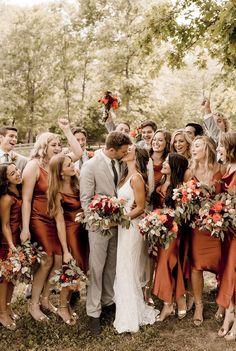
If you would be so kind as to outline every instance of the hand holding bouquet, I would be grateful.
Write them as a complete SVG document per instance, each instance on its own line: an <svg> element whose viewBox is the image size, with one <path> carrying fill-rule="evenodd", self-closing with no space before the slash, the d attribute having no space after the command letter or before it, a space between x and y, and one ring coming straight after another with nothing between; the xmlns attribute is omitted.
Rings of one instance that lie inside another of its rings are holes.
<svg viewBox="0 0 236 351"><path fill-rule="evenodd" d="M195 217L198 213L204 201L208 201L212 194L212 189L204 184L200 183L193 179L185 183L180 187L173 190L173 199L176 203L176 211L175 209L176 216L179 220L184 222L191 221L190 225L194 227L194 221Z"/></svg>
<svg viewBox="0 0 236 351"><path fill-rule="evenodd" d="M84 213L78 213L76 217L75 221L85 223L87 223L91 229L95 231L97 230L101 230L101 234L106 236L111 234L110 227L120 225L128 229L130 225L130 221L126 215L124 205L126 200L115 198L117 197L112 197L104 195L100 195L96 194L88 207Z"/></svg>
<svg viewBox="0 0 236 351"><path fill-rule="evenodd" d="M225 193L214 196L216 197L203 204L199 211L199 217L196 221L196 225L198 225L201 230L207 230L211 232L211 236L215 237L220 238L224 241L224 236L230 227L236 228L236 197L232 196L228 193Z"/></svg>
<svg viewBox="0 0 236 351"><path fill-rule="evenodd" d="M109 112L112 108L114 110L119 108L120 102L117 96L112 95L112 92L108 91L106 91L103 97L99 98L98 102L102 103L104 107L104 113L102 121L105 122L109 116Z"/></svg>
<svg viewBox="0 0 236 351"><path fill-rule="evenodd" d="M149 252L156 256L158 251L158 244L167 249L169 247L169 243L172 239L177 237L178 227L177 223L175 221L175 213L173 209L167 208L157 209L150 213L141 220L139 224L139 228L140 232L148 242L149 246Z"/></svg>
<svg viewBox="0 0 236 351"><path fill-rule="evenodd" d="M60 289L67 287L71 290L79 290L81 281L86 282L87 282L87 278L86 276L80 268L76 265L76 261L72 259L69 263L65 264L63 264L61 269L60 270L56 270L54 275L51 277L50 282L51 284L55 285Z"/></svg>

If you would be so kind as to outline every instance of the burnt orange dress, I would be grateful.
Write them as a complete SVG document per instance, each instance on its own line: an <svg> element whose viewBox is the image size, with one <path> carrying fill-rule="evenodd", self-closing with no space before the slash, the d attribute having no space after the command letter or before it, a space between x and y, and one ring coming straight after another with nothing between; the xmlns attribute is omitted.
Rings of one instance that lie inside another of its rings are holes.
<svg viewBox="0 0 236 351"><path fill-rule="evenodd" d="M223 248L223 253L226 249L225 259L223 259L223 272L220 284L219 292L216 301L217 303L225 308L229 307L231 299L234 298L234 304L236 304L236 233L235 229L231 228L225 236L225 240L222 244ZM225 174L222 179L223 181L223 186L225 192L231 189L236 188L236 170L230 174Z"/></svg>
<svg viewBox="0 0 236 351"><path fill-rule="evenodd" d="M22 220L21 213L22 199L12 194L11 197L13 201L13 204L11 205L10 214L10 227L12 235L13 243L15 246L21 244L20 237ZM7 242L2 233L0 235L1 240L0 243L0 259L4 260L8 257L7 256L9 249Z"/></svg>
<svg viewBox="0 0 236 351"><path fill-rule="evenodd" d="M57 234L56 221L50 217L47 212L47 205L48 173L47 171L40 167L39 168L40 170L39 177L35 185L32 199L31 212L30 229L32 237L32 242L37 242L41 246L42 246L44 251L50 256L54 254L58 255L62 255L62 250L60 242Z"/></svg>
<svg viewBox="0 0 236 351"><path fill-rule="evenodd" d="M78 195L61 193L62 198L61 203L63 210L66 227L67 245L70 250L73 257L76 261L79 267L86 273L88 268L88 252L89 254L88 245L88 234L85 228L79 223L75 222L75 218L77 213L81 211L81 203Z"/></svg>
<svg viewBox="0 0 236 351"><path fill-rule="evenodd" d="M162 163L159 165L155 165L153 166L154 174L154 178L155 186L159 183L162 177L161 168L162 170Z"/></svg>
<svg viewBox="0 0 236 351"><path fill-rule="evenodd" d="M170 242L168 249L166 249L160 246L158 248L158 252L154 282L153 293L155 295L160 299L171 304L173 299L173 294L177 299L185 294L186 290L185 289L183 273L179 257L180 237L180 233L178 233L178 237ZM159 191L160 198L162 198L161 202L164 203L164 194Z"/></svg>
<svg viewBox="0 0 236 351"><path fill-rule="evenodd" d="M191 232L191 245L190 249L191 253L191 267L197 270L202 271L209 271L214 273L218 275L220 270L221 254L221 239L217 238L211 236L210 232L205 230L199 230L199 228L194 228ZM215 188L215 192L216 194L220 193L222 188L221 183L222 175L220 170L214 174L213 179L213 185Z"/></svg>

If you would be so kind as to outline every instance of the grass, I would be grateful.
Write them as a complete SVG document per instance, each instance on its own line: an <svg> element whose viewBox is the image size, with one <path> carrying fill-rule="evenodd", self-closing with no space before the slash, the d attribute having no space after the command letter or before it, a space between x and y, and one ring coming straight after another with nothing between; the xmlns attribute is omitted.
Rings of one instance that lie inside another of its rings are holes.
<svg viewBox="0 0 236 351"><path fill-rule="evenodd" d="M58 316L50 314L50 323L43 322L39 323L34 321L27 312L26 303L24 299L22 291L17 291L13 305L16 311L20 313L22 317L17 323L18 329L14 332L12 332L0 327L0 351L73 351L141 351L139 350L151 351L226 351L236 350L236 342L226 342L224 339L217 336L217 332L220 326L214 319L214 314L216 310L216 306L214 302L215 296L209 291L213 287L209 285L205 288L204 299L204 324L198 328L193 326L192 320L193 312L189 312L186 318L180 321L174 316L161 323L156 323L152 326L146 326L140 329L139 333L131 334L124 334L118 335L112 326L112 322L104 321L102 334L97 337L92 337L89 333L87 327L87 318L85 308L85 299L78 303L75 308L80 317L79 324L79 332L78 326L66 326ZM157 306L161 309L161 303L157 300Z"/></svg>

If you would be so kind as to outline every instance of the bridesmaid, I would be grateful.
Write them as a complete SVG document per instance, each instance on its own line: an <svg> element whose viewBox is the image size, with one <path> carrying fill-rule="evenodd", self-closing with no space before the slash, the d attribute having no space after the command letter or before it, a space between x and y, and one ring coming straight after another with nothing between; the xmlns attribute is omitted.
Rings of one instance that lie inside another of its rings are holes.
<svg viewBox="0 0 236 351"><path fill-rule="evenodd" d="M221 242L219 238L211 237L210 232L192 228L190 253L191 257L191 279L194 298L195 302L194 323L195 326L200 326L203 321L203 312L202 295L204 283L203 276L203 271L209 271L214 273L218 276L219 275L221 256ZM193 178L209 186L214 187L216 194L221 192L221 181L224 170L222 166L216 163L216 146L213 140L206 136L199 136L194 139L192 147L192 160L191 169Z"/></svg>
<svg viewBox="0 0 236 351"><path fill-rule="evenodd" d="M188 134L187 133L184 129L178 129L180 130L176 130L172 135L170 146L170 151L171 153L175 152L184 156L189 160L191 156L191 150L190 152L192 141Z"/></svg>
<svg viewBox="0 0 236 351"><path fill-rule="evenodd" d="M21 206L22 202L21 197L21 185L22 181L20 172L13 163L0 164L0 206L1 222L0 245L0 260L6 260L9 250L14 250L16 245L20 244L21 213ZM15 320L19 319L19 316L14 313L11 309L11 303L14 287L12 283L4 279L0 281L0 323L6 328L10 330L15 330L16 328Z"/></svg>
<svg viewBox="0 0 236 351"><path fill-rule="evenodd" d="M216 301L221 307L226 309L225 318L222 326L218 333L219 336L225 336L226 340L236 340L236 266L236 236L235 229L230 228L225 240L223 243L223 252L227 249L226 258L223 266L223 273L220 284L219 292ZM236 132L221 134L217 151L218 151L220 159L224 164L227 164L227 170L222 179L223 181L223 191L236 195ZM231 324L232 324L232 328L230 329ZM228 239L229 242L225 241Z"/></svg>
<svg viewBox="0 0 236 351"><path fill-rule="evenodd" d="M155 187L160 182L162 175L161 171L163 163L169 153L170 147L171 134L164 129L158 129L155 133L152 140L151 144L151 148L149 153L151 158L153 162L154 179ZM155 257L149 256L147 259L147 270L146 274L149 280L144 288L144 297L146 302L151 305L155 305L151 297L151 292L153 284L153 278L155 267Z"/></svg>
<svg viewBox="0 0 236 351"><path fill-rule="evenodd" d="M179 230L177 238L171 241L168 249L163 248L159 245L154 283L153 294L165 302L158 320L163 322L170 314L174 314L173 297L175 295L178 307L178 316L180 320L186 316L186 303L184 295L185 293L184 279L179 256L179 250L181 234ZM184 156L174 153L169 155L163 164L161 172L164 175L161 181L157 187L153 198L154 204L154 208L161 208L163 207L174 208L174 202L172 199L173 193L173 189L176 188L183 183L185 174L188 167L188 161Z"/></svg>
<svg viewBox="0 0 236 351"><path fill-rule="evenodd" d="M31 154L31 158L24 170L23 175L23 184L22 195L23 199L22 210L22 217L23 223L21 235L21 239L24 243L32 234L32 241L38 242L43 248L46 254L42 260L39 268L34 275L32 287L32 298L28 308L30 313L35 320L40 321L47 319L47 316L40 310L40 296L42 292L41 303L42 307L56 313L56 308L49 302L50 288L49 279L53 272L61 266L62 252L64 262L68 262L71 258L71 254L69 253L65 236L60 236L57 230L55 221L50 218L47 212L48 169L50 159L56 154L60 153L62 149L58 135L46 132L40 135L37 140ZM64 133L74 153L70 154L73 160L79 159L83 152L80 146L70 129L69 124L67 119L62 118L58 120L59 126Z"/></svg>
<svg viewBox="0 0 236 351"><path fill-rule="evenodd" d="M61 233L60 236L66 236L67 243L69 250L79 266L86 274L88 266L88 241L87 232L82 228L80 223L76 223L75 220L76 214L81 211L81 205L79 197L79 181L76 175L74 164L70 156L59 154L60 155L53 156L49 163L49 175L48 198L48 212L50 217L55 219L58 233ZM76 316L72 312L69 304L71 295L71 291L65 288L62 291L58 313L65 322Z"/></svg>

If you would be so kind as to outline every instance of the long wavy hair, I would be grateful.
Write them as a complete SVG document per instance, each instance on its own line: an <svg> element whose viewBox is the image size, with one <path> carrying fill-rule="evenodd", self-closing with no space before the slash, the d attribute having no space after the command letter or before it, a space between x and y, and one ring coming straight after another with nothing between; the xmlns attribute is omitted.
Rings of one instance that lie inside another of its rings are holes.
<svg viewBox="0 0 236 351"><path fill-rule="evenodd" d="M209 174L209 178L211 176L209 171L213 170L214 166L216 163L216 144L213 139L207 136L197 136L194 140L192 146L194 146L194 142L195 144L197 140L201 140L204 142L205 148L205 163L204 167L205 167L206 174ZM194 160L194 158L192 158L190 162L190 167L193 174L195 174L196 171L199 167L199 161Z"/></svg>
<svg viewBox="0 0 236 351"><path fill-rule="evenodd" d="M135 165L137 172L141 174L143 178L145 184L146 192L148 188L148 178L147 167L149 160L149 153L146 149L135 146L135 155L136 161ZM121 183L124 182L124 181L128 174L128 168L126 167L125 169L123 178L121 179Z"/></svg>
<svg viewBox="0 0 236 351"><path fill-rule="evenodd" d="M236 161L236 132L231 132L227 133L223 133L221 134L219 143L223 145L225 147L226 151L226 161L230 163L235 163Z"/></svg>
<svg viewBox="0 0 236 351"><path fill-rule="evenodd" d="M164 129L158 129L155 133L152 139L151 144L152 146L152 142L155 137L157 133L161 133L165 136L164 137L166 144L165 149L163 151L162 158L163 162L169 153L170 151L171 134L170 132ZM149 151L150 156L151 158L154 152L153 148L151 147Z"/></svg>
<svg viewBox="0 0 236 351"><path fill-rule="evenodd" d="M174 131L171 138L170 147L170 152L172 153L176 152L176 150L174 146L175 139L177 135L182 135L187 143L187 151L186 149L187 156L185 157L190 158L191 156L191 151L190 153L191 148L192 140L189 136L187 132L183 129L179 129L175 131Z"/></svg>
<svg viewBox="0 0 236 351"><path fill-rule="evenodd" d="M188 167L188 161L186 157L177 153L173 153L168 155L168 161L170 168L171 172L170 177L170 185L168 186L166 194L164 204L168 207L174 208L175 204L174 200L172 199L173 193L173 189L174 189L180 186L183 182L185 173ZM152 196L152 201L155 205L155 207L161 207L161 203L160 194L155 191ZM166 179L166 175L164 175L159 183L158 185L157 183L157 188L161 185L165 183Z"/></svg>
<svg viewBox="0 0 236 351"><path fill-rule="evenodd" d="M57 201L56 201L58 193L59 193L63 183L63 176L62 174L63 170L63 166L65 159L70 158L69 156L61 153L52 157L49 163L49 178L47 195L48 199L48 213L50 217L55 217L59 210ZM74 194L79 196L79 183L78 178L74 175L73 177L72 175L70 182L72 190Z"/></svg>
<svg viewBox="0 0 236 351"><path fill-rule="evenodd" d="M43 133L38 136L33 148L30 154L30 159L39 159L40 162L43 163L45 159L46 159L48 146L51 141L55 139L58 139L59 141L59 136L56 134L50 132L46 132L44 133Z"/></svg>
<svg viewBox="0 0 236 351"><path fill-rule="evenodd" d="M12 164L15 165L13 162L8 162L10 163L4 163L0 164L0 196L7 195L5 194L14 195L9 189L9 186L10 184L8 180L7 173L8 166ZM18 184L17 187L18 190L21 195L21 193L22 185L20 184Z"/></svg>

